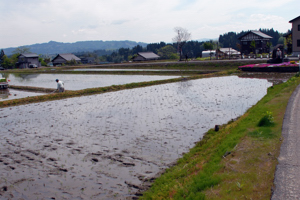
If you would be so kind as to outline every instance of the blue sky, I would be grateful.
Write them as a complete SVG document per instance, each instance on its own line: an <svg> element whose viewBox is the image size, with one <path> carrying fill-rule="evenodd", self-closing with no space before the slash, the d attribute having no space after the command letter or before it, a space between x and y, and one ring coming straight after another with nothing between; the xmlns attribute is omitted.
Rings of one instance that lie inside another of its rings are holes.
<svg viewBox="0 0 300 200"><path fill-rule="evenodd" d="M152 43L161 41L170 42L175 35L174 28L179 26L186 29L192 34L192 40L204 38L218 38L220 34L223 34L230 31L237 32L244 30L256 30L260 28L273 28L281 32L285 32L291 28L290 20L300 16L300 0L237 0L214 0L210 1L198 0L166 0L162 1L156 0L128 0L124 1L118 0L6 0L0 0L0 18L1 22L0 31L0 48L15 47L52 41L63 42L71 42L93 40L101 40L105 41L114 40L130 40L140 42Z"/></svg>

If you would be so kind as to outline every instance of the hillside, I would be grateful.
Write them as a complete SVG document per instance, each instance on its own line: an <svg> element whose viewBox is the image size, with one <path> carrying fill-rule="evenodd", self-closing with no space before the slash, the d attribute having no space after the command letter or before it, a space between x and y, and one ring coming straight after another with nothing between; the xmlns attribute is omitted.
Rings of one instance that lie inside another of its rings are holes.
<svg viewBox="0 0 300 200"><path fill-rule="evenodd" d="M125 40L126 41L104 41L101 40L97 41L80 41L73 43L66 43L51 41L47 43L35 44L31 45L27 45L24 47L28 47L32 53L41 54L48 54L69 53L73 53L86 51L103 50L110 50L122 48L131 48L137 45L139 45L144 47L148 44L146 43L137 42ZM8 56L13 54L13 51L17 48L5 48L7 49L3 49L6 55L8 55Z"/></svg>

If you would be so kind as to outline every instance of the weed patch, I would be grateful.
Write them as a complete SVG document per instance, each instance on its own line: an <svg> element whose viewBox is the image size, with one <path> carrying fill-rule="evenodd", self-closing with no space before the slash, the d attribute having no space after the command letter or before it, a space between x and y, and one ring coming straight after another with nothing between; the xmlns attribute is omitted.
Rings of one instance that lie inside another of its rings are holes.
<svg viewBox="0 0 300 200"><path fill-rule="evenodd" d="M272 112L267 111L264 115L260 120L258 123L259 128L260 127L265 126L269 127L267 126L274 126L274 117L272 116Z"/></svg>

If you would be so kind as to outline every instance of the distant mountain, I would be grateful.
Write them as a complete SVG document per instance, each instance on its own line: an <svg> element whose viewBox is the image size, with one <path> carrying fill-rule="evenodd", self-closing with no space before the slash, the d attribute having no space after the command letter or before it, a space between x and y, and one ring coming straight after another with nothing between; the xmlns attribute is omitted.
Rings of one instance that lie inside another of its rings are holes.
<svg viewBox="0 0 300 200"><path fill-rule="evenodd" d="M29 48L32 53L41 54L45 54L43 55L49 54L70 53L82 52L98 50L112 50L122 48L131 48L135 46L139 45L144 47L147 46L147 43L137 42L125 40L126 41L104 41L101 40L97 41L80 41L73 43L66 43L51 41L47 43L45 43L29 45L23 46ZM6 48L4 49L3 49L5 54L9 56L13 54L13 51L17 48Z"/></svg>
<svg viewBox="0 0 300 200"><path fill-rule="evenodd" d="M219 39L217 38L212 38L214 39L210 38L202 38L195 41L204 42L212 40L215 41Z"/></svg>

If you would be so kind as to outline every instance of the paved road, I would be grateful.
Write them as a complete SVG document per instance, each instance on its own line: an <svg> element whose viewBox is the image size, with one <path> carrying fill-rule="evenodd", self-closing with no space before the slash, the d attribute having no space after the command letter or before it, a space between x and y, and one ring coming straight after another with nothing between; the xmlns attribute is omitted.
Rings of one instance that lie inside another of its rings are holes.
<svg viewBox="0 0 300 200"><path fill-rule="evenodd" d="M278 159L279 163L276 170L274 184L275 182L275 189L271 199L274 200L300 200L300 84L294 92L290 98L284 118L282 131L282 135L283 141L280 151L280 155Z"/></svg>

